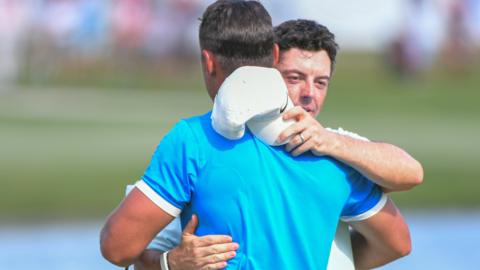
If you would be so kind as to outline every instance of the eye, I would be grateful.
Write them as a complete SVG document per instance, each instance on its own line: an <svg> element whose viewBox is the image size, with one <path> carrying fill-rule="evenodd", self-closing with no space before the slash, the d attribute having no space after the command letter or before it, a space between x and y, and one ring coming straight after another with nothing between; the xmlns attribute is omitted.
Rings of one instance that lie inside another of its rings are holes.
<svg viewBox="0 0 480 270"><path fill-rule="evenodd" d="M287 75L286 78L289 84L290 83L298 83L300 80L300 76L296 75Z"/></svg>
<svg viewBox="0 0 480 270"><path fill-rule="evenodd" d="M320 80L316 82L317 87L320 89L325 89L328 85L328 81L324 80Z"/></svg>

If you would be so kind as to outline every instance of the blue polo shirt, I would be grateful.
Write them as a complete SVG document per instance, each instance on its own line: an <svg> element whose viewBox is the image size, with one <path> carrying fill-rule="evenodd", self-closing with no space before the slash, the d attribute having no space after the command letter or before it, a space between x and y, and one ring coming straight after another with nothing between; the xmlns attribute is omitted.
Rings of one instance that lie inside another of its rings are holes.
<svg viewBox="0 0 480 270"><path fill-rule="evenodd" d="M180 121L160 142L145 173L136 186L162 209L174 216L180 215L184 226L194 212L199 218L198 235L219 234L230 235L240 246L236 257L228 262L227 269L325 269L338 220L342 217L349 220L370 215L382 207L382 193L376 185L346 165L328 157L318 157L308 154L293 158L282 146L276 147L266 145L247 131L243 139L232 141L224 138L213 130L210 123L210 113Z"/></svg>

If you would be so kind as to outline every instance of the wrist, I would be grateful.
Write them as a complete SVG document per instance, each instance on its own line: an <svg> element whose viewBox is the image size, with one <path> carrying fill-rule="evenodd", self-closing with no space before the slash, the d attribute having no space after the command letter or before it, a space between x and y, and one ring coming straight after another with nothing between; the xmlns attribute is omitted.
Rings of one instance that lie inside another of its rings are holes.
<svg viewBox="0 0 480 270"><path fill-rule="evenodd" d="M336 158L343 144L342 137L344 136L340 136L340 135L333 132L327 131L328 135L328 141L323 145L325 145L324 154Z"/></svg>
<svg viewBox="0 0 480 270"><path fill-rule="evenodd" d="M160 269L163 270L170 270L169 267L168 259L169 251L165 251L167 252L162 253L159 259Z"/></svg>

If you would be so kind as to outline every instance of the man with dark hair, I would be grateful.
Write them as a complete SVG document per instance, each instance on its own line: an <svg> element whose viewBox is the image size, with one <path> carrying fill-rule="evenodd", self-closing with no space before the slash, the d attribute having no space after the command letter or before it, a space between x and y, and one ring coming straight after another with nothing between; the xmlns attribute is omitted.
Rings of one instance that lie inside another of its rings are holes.
<svg viewBox="0 0 480 270"><path fill-rule="evenodd" d="M295 134L303 136L296 136L287 145L287 150L296 156L309 151L318 156L327 155L348 164L379 185L383 187L384 191L399 191L411 189L423 181L423 169L421 164L401 149L391 144L379 142L370 142L364 138L341 129L336 130L326 129L315 119L320 112L326 97L329 84L333 74L338 46L334 39L334 35L324 26L309 20L292 20L281 24L275 28L275 38L280 50L280 61L275 66L281 73L288 87L290 98L297 107L285 114L285 119L295 119L299 121L281 134L279 140L283 140Z"/></svg>
<svg viewBox="0 0 480 270"><path fill-rule="evenodd" d="M202 22L199 31L199 36L200 48L208 51L216 55L216 59L224 73L228 74L232 73L235 69L241 66L253 65L267 67L271 67L273 62L272 43L273 45L274 35L271 25L271 18L263 17L255 18L259 25L253 25L250 21L251 19L250 14L259 12L265 9L260 5L250 5L242 1L236 1L238 5L244 5L245 9L240 12L235 13L231 13L233 7L217 8L215 4L209 7L202 18ZM236 24L241 25L249 25L249 27L242 29L235 28ZM231 14L227 20L219 13ZM214 13L208 11L211 10L215 9Z"/></svg>
<svg viewBox="0 0 480 270"><path fill-rule="evenodd" d="M302 147L295 147L301 137L295 135L293 140L287 145L287 149L297 155L310 150L317 155L330 155L357 169L364 175L368 176L385 190L395 191L406 190L420 183L423 177L423 171L421 165L400 148L385 143L371 142L360 136L342 129L324 129L313 117L317 116L323 104L331 74L334 68L338 46L334 39L334 35L325 27L313 21L305 20L292 20L275 27L275 39L280 49L280 61L276 66L281 72L288 87L290 97L294 104L303 108L294 108L291 112L287 112L286 116L299 119L296 125L280 136L288 137L292 130L299 130L310 135L308 144L304 143ZM211 245L199 245L207 236L199 237L194 235L195 228L198 221L195 216L188 225L181 237L181 227L177 220L169 226L169 231L162 231L144 254L144 263L152 262L154 265L161 253L171 249L168 259L171 270L184 269L198 269L204 267L212 270L217 261L225 261L229 259L227 254L235 249L228 249L224 240L216 236L210 236ZM357 267L364 265L369 268L393 259L387 256L380 261L381 256L375 260L375 265L370 261L364 262L374 254L382 254L377 252L364 252L363 243L357 232L353 231L353 250ZM137 266L140 269L147 269L140 262ZM330 267L335 267L335 261L331 261ZM328 58L317 56L325 56L321 51L327 54ZM211 263L210 258L218 258Z"/></svg>
<svg viewBox="0 0 480 270"><path fill-rule="evenodd" d="M327 27L321 25L314 21L301 19L297 20L290 20L283 23L274 28L275 38L275 43L278 45L281 52L285 52L291 49L298 49L312 52L316 52L324 50L328 55L331 61L331 71L333 72L335 67L336 57L338 49L338 44L336 43L334 34L329 31Z"/></svg>
<svg viewBox="0 0 480 270"><path fill-rule="evenodd" d="M102 232L101 245L103 255L111 262L125 266L137 260L145 247L155 234L180 213L184 224L195 212L201 221L197 231L200 235L213 234L224 234L232 236L240 245L235 257L226 264L222 257L219 263L208 266L208 269L228 268L243 269L321 269L326 267L329 249L339 216L354 216L352 226L360 231L365 252L381 249L377 259L397 257L410 250L408 229L395 206L375 185L349 167L330 158L304 156L300 158L293 158L280 149L259 143L248 131L240 141L229 141L213 131L210 122L210 112L204 115L180 121L164 138L158 147L146 172L133 190L109 218ZM257 46L258 50L244 45L267 20L271 23L269 15L263 8L250 8L261 6L257 1L219 1L208 7L203 19L200 32L212 22L223 25L213 37L226 37L216 53L202 46L202 64L205 81L209 95L214 98L220 86L229 73L222 69L223 64L219 60L228 47L245 48L245 56L239 62L231 61L232 71L246 63L255 66L257 62L243 62L266 57L264 48ZM299 132L300 143L290 142L299 148L314 138L302 136ZM271 42L272 64L278 60L278 48ZM257 41L265 40L265 36L260 36ZM242 17L239 21L231 20ZM319 179L324 172L323 180Z"/></svg>
<svg viewBox="0 0 480 270"><path fill-rule="evenodd" d="M192 169L188 162L188 155L194 154L196 145L200 147L206 146L214 149L209 141L202 141L205 145L200 144L196 141L195 136L201 136L189 130L193 124L196 132L202 131L208 133L200 135L217 141L222 139L211 128L209 120L209 114L179 122L162 141L152 159L152 163L142 179L156 181L156 173L165 173L165 179L171 182L166 186L156 184L157 187L167 188L166 193L170 192L169 186L179 192L184 191L184 199L170 195L168 199L156 194L156 190L149 193L157 198L144 196L152 189L147 182L140 181L121 204L119 208L111 214L101 232L101 248L103 256L112 263L124 266L129 265L137 260L146 246L161 229L171 222L173 218L182 212L182 216L190 214L189 210L197 205L192 199L189 190L189 184L183 181L192 180L189 172L185 175L181 175L187 169ZM230 72L243 65L272 66L278 55L278 48L273 46L273 29L270 15L258 1L219 0L209 6L203 14L199 32L202 66L206 88L209 95L213 99L221 84L225 78ZM216 174L219 169L213 168L205 173ZM226 174L220 174L222 180L228 179L232 175ZM202 224L208 224L209 219L202 216ZM224 242L231 242L231 237L222 237ZM218 262L216 267L224 267L226 262ZM205 238L204 244L209 244L213 238ZM227 224L232 223L241 224L241 221L230 220ZM223 144L229 144L229 141L219 141ZM154 168L158 166L164 167L164 169ZM210 234L219 233L211 230ZM208 200L213 198L203 198Z"/></svg>

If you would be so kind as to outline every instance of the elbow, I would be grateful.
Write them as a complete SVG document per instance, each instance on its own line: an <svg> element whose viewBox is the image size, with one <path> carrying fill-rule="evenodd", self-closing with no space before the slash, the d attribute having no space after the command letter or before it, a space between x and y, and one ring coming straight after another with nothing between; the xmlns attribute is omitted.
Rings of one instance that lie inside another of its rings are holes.
<svg viewBox="0 0 480 270"><path fill-rule="evenodd" d="M422 166L418 161L415 167L415 172L412 178L410 189L423 183L424 175L424 171Z"/></svg>
<svg viewBox="0 0 480 270"><path fill-rule="evenodd" d="M408 240L400 242L398 242L391 246L387 249L384 249L383 252L382 258L377 266L385 265L386 264L394 261L406 256L410 254L412 250L412 248L410 240L408 238Z"/></svg>
<svg viewBox="0 0 480 270"><path fill-rule="evenodd" d="M424 175L424 171L422 166L419 162L415 162L414 166L412 169L412 173L408 181L406 181L401 189L401 190L406 191L410 190L419 185L423 183Z"/></svg>
<svg viewBox="0 0 480 270"><path fill-rule="evenodd" d="M398 259L406 256L410 254L412 250L412 246L410 238L408 238L400 244L397 244L395 248L393 249L393 253L394 259Z"/></svg>
<svg viewBox="0 0 480 270"><path fill-rule="evenodd" d="M424 170L422 165L417 161L414 167L414 171L415 171L414 175L412 178L412 187L419 185L423 183L424 175Z"/></svg>
<svg viewBox="0 0 480 270"><path fill-rule="evenodd" d="M412 243L408 227L406 225L403 230L399 233L395 241L394 240L390 247L391 261L404 257L410 254L412 250Z"/></svg>
<svg viewBox="0 0 480 270"><path fill-rule="evenodd" d="M129 258L123 256L114 250L105 245L101 244L101 251L102 255L106 260L115 265L121 267L125 267L129 265Z"/></svg>
<svg viewBox="0 0 480 270"><path fill-rule="evenodd" d="M131 264L135 260L135 256L129 254L123 249L119 248L119 245L117 245L109 233L104 229L101 234L100 241L100 250L103 257L108 261L116 266L125 267Z"/></svg>

